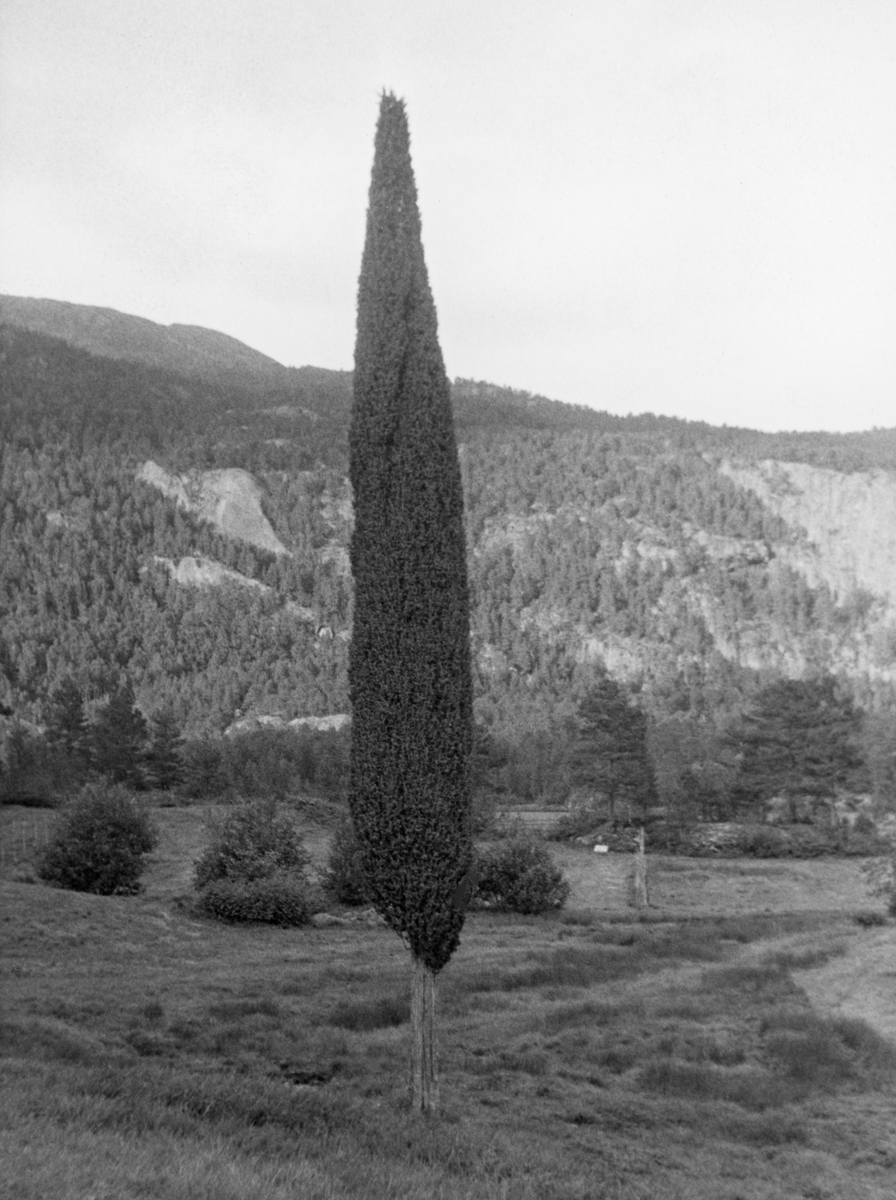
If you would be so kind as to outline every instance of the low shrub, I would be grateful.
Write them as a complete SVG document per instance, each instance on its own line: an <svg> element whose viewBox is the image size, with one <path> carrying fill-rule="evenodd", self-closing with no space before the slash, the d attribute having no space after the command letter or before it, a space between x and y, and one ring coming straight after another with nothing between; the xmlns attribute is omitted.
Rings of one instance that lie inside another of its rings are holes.
<svg viewBox="0 0 896 1200"><path fill-rule="evenodd" d="M145 866L145 856L156 846L157 836L145 812L122 786L104 783L86 785L61 812L52 838L38 857L37 872L43 881L60 887L102 895L133 894L139 890L139 878Z"/></svg>
<svg viewBox="0 0 896 1200"><path fill-rule="evenodd" d="M276 925L293 926L306 924L315 908L314 892L304 875L310 861L300 833L288 816L278 816L272 803L242 805L230 813L219 827L212 842L195 864L194 881L199 893L198 908L207 915L230 922L262 922Z"/></svg>
<svg viewBox="0 0 896 1200"><path fill-rule="evenodd" d="M864 928L869 928L883 926L887 924L887 917L884 913L874 910L863 910L854 914L854 922Z"/></svg>
<svg viewBox="0 0 896 1200"><path fill-rule="evenodd" d="M285 873L301 876L310 862L301 835L287 816L278 816L273 804L243 804L228 815L218 829L212 842L195 863L194 874L196 888L202 889L213 883L226 880L250 882Z"/></svg>
<svg viewBox="0 0 896 1200"><path fill-rule="evenodd" d="M825 1088L837 1086L851 1079L855 1073L853 1063L845 1045L830 1025L820 1020L808 1017L802 1022L793 1021L767 1032L764 1041L766 1050L777 1066L791 1079L805 1086Z"/></svg>
<svg viewBox="0 0 896 1200"><path fill-rule="evenodd" d="M361 906L370 902L362 865L362 852L349 814L345 814L337 826L332 839L327 870L323 882L325 889L339 903L351 906Z"/></svg>
<svg viewBox="0 0 896 1200"><path fill-rule="evenodd" d="M896 1049L890 1041L880 1035L862 1019L839 1016L831 1019L830 1026L836 1036L847 1049L854 1054L860 1066L869 1070L873 1073L877 1071L892 1071L896 1066Z"/></svg>
<svg viewBox="0 0 896 1200"><path fill-rule="evenodd" d="M841 840L841 847L838 852L848 856L859 857L870 857L885 854L891 849L889 842L874 831L868 832L854 830L847 832Z"/></svg>
<svg viewBox="0 0 896 1200"><path fill-rule="evenodd" d="M688 854L692 836L693 824L680 820L669 819L651 821L646 828L648 852L658 852L668 854ZM631 849L631 841L627 848ZM635 832L634 828L631 833Z"/></svg>
<svg viewBox="0 0 896 1200"><path fill-rule="evenodd" d="M546 836L550 841L562 841L580 837L606 845L614 852L631 852L640 826L608 823L604 814L593 807L586 807L575 808L555 821ZM651 836L648 832L648 846L653 846Z"/></svg>
<svg viewBox="0 0 896 1200"><path fill-rule="evenodd" d="M201 891L198 908L206 915L232 923L256 922L282 926L299 926L307 923L310 915L310 904L304 879L283 873L249 879L219 878L207 884Z"/></svg>
<svg viewBox="0 0 896 1200"><path fill-rule="evenodd" d="M790 840L784 830L770 826L761 825L746 827L742 830L739 849L744 854L762 858L781 857L792 853Z"/></svg>
<svg viewBox="0 0 896 1200"><path fill-rule="evenodd" d="M478 887L475 903L527 914L538 914L563 907L571 888L544 845L524 838L518 838L493 849L478 852L475 863Z"/></svg>
<svg viewBox="0 0 896 1200"><path fill-rule="evenodd" d="M846 851L847 843L833 830L822 829L811 825L792 825L788 826L728 822L697 824L683 834L676 852L697 857L705 856L777 858L786 857L807 858L861 851Z"/></svg>
<svg viewBox="0 0 896 1200"><path fill-rule="evenodd" d="M561 816L552 826L547 836L551 841L562 841L589 835L596 831L602 820L592 806L579 806Z"/></svg>

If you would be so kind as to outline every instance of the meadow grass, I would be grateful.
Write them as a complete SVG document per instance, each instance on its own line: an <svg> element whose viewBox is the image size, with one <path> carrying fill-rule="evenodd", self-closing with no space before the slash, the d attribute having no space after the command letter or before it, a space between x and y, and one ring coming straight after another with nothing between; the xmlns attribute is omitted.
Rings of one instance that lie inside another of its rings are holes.
<svg viewBox="0 0 896 1200"><path fill-rule="evenodd" d="M188 870L174 837L164 840L144 895L131 898L82 896L36 885L2 883L5 979L0 1045L5 1082L0 1110L1 1196L25 1200L228 1199L437 1197L470 1200L644 1200L655 1197L724 1200L821 1195L868 1200L895 1169L896 1051L863 1022L816 1015L791 977L792 969L823 960L861 932L846 919L815 913L689 917L604 915L588 905L539 919L486 912L470 915L459 950L438 981L443 1109L438 1119L415 1118L407 1109L408 959L400 941L380 926L287 930L200 921L172 901Z"/></svg>

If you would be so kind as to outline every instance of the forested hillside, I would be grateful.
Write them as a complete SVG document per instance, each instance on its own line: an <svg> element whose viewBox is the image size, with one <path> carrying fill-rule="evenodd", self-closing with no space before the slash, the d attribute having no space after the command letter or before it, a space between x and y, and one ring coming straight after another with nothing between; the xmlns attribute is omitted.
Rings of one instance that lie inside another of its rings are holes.
<svg viewBox="0 0 896 1200"><path fill-rule="evenodd" d="M200 330L201 368L180 374L146 362L100 356L43 333L0 325L2 455L0 463L0 704L29 722L42 723L48 695L68 675L78 683L92 712L126 675L146 713L168 706L190 734L221 732L236 721L271 713L288 718L347 711L346 662L353 603L346 551L352 520L345 461L352 376L308 367L214 376ZM673 743L693 754L764 686L778 677L830 673L887 728L892 728L896 664L896 569L871 575L834 550L836 538L850 540L849 520L869 521L851 500L837 529L812 528L813 481L824 480L829 511L836 512L839 480L868 478L881 496L896 495L896 429L856 435L770 435L647 416L621 418L482 383L457 380L452 391L464 482L473 608L476 709L481 724L506 741L549 743L569 722L603 663L649 715L655 744ZM249 472L276 552L237 536L241 472Z"/></svg>

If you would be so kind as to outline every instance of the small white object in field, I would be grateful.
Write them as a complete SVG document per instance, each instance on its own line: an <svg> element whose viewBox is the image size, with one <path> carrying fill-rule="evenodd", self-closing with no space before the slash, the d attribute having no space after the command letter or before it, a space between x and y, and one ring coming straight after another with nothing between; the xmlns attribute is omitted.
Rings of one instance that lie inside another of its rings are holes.
<svg viewBox="0 0 896 1200"><path fill-rule="evenodd" d="M609 847L606 845L598 843L594 847L594 853L608 853Z"/></svg>

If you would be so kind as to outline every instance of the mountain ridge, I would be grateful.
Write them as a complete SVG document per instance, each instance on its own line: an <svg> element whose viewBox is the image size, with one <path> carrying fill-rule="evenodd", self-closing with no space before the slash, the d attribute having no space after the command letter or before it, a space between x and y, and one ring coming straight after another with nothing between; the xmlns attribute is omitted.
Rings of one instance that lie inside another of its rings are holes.
<svg viewBox="0 0 896 1200"><path fill-rule="evenodd" d="M226 374L247 381L255 378L268 379L288 370L282 364L229 335L200 326L178 323L163 325L148 319L105 307L81 305L57 300L0 295L0 322L61 338L70 344L100 356L140 362L187 374L215 377Z"/></svg>

